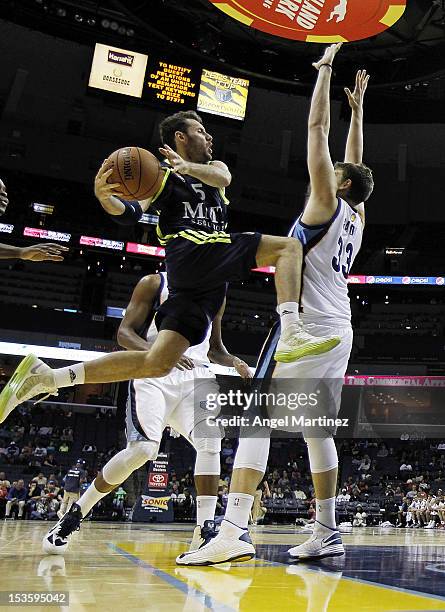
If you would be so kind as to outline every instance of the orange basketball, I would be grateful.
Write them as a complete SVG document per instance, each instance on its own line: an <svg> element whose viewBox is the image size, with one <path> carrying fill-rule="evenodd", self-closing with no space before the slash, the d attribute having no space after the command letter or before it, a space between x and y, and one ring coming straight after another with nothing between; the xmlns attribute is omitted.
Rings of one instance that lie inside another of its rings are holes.
<svg viewBox="0 0 445 612"><path fill-rule="evenodd" d="M138 147L130 146L116 150L108 157L109 163L108 168L113 167L113 172L106 182L113 183L120 183L123 196L131 200L144 200L154 195L160 188L164 174L161 168L159 160L149 151Z"/></svg>

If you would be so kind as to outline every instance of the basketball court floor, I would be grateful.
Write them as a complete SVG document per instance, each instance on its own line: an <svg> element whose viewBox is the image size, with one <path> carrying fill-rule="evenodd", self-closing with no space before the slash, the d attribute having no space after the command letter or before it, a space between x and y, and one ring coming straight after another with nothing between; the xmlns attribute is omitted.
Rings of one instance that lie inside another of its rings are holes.
<svg viewBox="0 0 445 612"><path fill-rule="evenodd" d="M93 610L116 611L145 610L198 612L212 610L220 612L288 610L310 612L343 611L364 612L445 610L445 531L369 528L355 529L352 533L343 535L347 550L346 557L309 564L288 563L286 552L289 545L303 542L308 535L293 527L256 527L251 531L257 546L257 558L247 563L210 567L184 568L175 565L175 557L187 548L192 528L182 525L152 526L133 524L85 523L80 532L73 537L71 547L65 556L43 556L39 543L49 523L16 521L0 523L0 591L16 592L43 591L68 591L70 596L69 610ZM38 606L39 610L56 610L57 606ZM12 609L23 609L15 604Z"/></svg>

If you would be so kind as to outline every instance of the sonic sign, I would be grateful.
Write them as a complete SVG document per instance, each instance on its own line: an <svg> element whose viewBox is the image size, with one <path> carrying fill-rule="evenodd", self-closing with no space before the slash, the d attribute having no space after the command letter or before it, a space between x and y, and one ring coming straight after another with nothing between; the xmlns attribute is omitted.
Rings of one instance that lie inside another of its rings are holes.
<svg viewBox="0 0 445 612"><path fill-rule="evenodd" d="M376 35L392 26L398 21L405 11L407 0L223 0L209 0L213 5L233 18L248 26L276 36L307 42L325 43L345 42L363 39Z"/></svg>

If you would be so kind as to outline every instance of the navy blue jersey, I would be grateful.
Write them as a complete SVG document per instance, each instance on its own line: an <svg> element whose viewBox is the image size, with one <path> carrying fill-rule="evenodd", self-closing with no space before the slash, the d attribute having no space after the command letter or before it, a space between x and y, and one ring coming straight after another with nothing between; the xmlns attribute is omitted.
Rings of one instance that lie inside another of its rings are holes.
<svg viewBox="0 0 445 612"><path fill-rule="evenodd" d="M164 180L159 192L153 197L152 206L159 212L159 222L157 228L158 239L161 244L165 245L174 238L181 237L197 244L213 242L230 242L229 235L225 233L227 225L227 209L229 202L226 197L223 188L212 187L203 183L198 179L188 175L182 175L173 171L167 162L163 162L162 166L166 169Z"/></svg>
<svg viewBox="0 0 445 612"><path fill-rule="evenodd" d="M75 467L70 469L65 477L64 484L64 491L69 492L78 493L80 489L80 480L85 477L85 470Z"/></svg>

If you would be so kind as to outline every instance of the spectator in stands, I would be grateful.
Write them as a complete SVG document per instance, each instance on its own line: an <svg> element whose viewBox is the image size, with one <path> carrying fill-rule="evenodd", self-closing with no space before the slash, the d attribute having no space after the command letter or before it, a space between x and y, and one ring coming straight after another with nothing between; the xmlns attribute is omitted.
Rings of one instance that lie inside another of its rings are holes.
<svg viewBox="0 0 445 612"><path fill-rule="evenodd" d="M351 497L346 488L343 488L337 497L336 501L338 502L336 503L349 502L351 498Z"/></svg>
<svg viewBox="0 0 445 612"><path fill-rule="evenodd" d="M66 427L65 429L64 427L61 437L61 441L72 442L73 442L73 429L70 427Z"/></svg>
<svg viewBox="0 0 445 612"><path fill-rule="evenodd" d="M283 490L288 486L290 482L288 476L288 474L286 470L283 470L282 476L279 478L278 482L278 486L282 488Z"/></svg>
<svg viewBox="0 0 445 612"><path fill-rule="evenodd" d="M19 457L20 453L20 449L16 442L12 440L8 446L7 449L7 456L8 460L10 463L14 463L17 458Z"/></svg>
<svg viewBox="0 0 445 612"><path fill-rule="evenodd" d="M31 480L28 485L28 489L26 505L26 513L29 517L32 513L32 511L36 509L36 502L41 498L42 494L42 489L35 480Z"/></svg>
<svg viewBox="0 0 445 612"><path fill-rule="evenodd" d="M44 488L46 486L48 478L41 472L35 477L32 480L36 482L42 488Z"/></svg>
<svg viewBox="0 0 445 612"><path fill-rule="evenodd" d="M21 452L19 456L19 462L23 464L29 464L30 461L33 455L33 450L32 445L28 444L23 447L22 446Z"/></svg>
<svg viewBox="0 0 445 612"><path fill-rule="evenodd" d="M301 489L302 488L297 486L293 493L295 499L300 500L306 500L307 498L307 497L306 493Z"/></svg>
<svg viewBox="0 0 445 612"><path fill-rule="evenodd" d="M170 487L171 493L170 495L173 500L177 500L178 499L179 491L179 483L177 482L173 482Z"/></svg>
<svg viewBox="0 0 445 612"><path fill-rule="evenodd" d="M9 481L4 480L0 480L0 513L3 518L7 502L7 497L9 488L6 483Z"/></svg>
<svg viewBox="0 0 445 612"><path fill-rule="evenodd" d="M9 488L11 485L10 481L7 479L6 474L3 470L1 473L0 471L0 481L7 484L5 485Z"/></svg>
<svg viewBox="0 0 445 612"><path fill-rule="evenodd" d="M353 522L353 526L364 527L366 527L367 523L367 514L363 511L363 507L359 504L356 508L356 512L354 516Z"/></svg>
<svg viewBox="0 0 445 612"><path fill-rule="evenodd" d="M57 466L54 456L51 454L49 454L45 459L44 463L43 464L44 466L51 467L53 468Z"/></svg>
<svg viewBox="0 0 445 612"><path fill-rule="evenodd" d="M412 500L416 497L418 493L417 486L416 484L411 484L411 488L410 489L407 493L406 496L408 499L408 500Z"/></svg>
<svg viewBox="0 0 445 612"><path fill-rule="evenodd" d="M406 472L412 472L413 469L411 464L403 462L400 466L399 470L401 473Z"/></svg>
<svg viewBox="0 0 445 612"><path fill-rule="evenodd" d="M64 453L70 452L69 451L69 447L66 441L63 441L61 445L59 447L59 452Z"/></svg>
<svg viewBox="0 0 445 612"><path fill-rule="evenodd" d="M191 495L190 490L186 488L183 492L183 498L181 501L181 513L184 518L191 518L194 516L195 506L195 501Z"/></svg>
<svg viewBox="0 0 445 612"><path fill-rule="evenodd" d="M57 514L60 519L70 509L72 504L78 501L80 494L81 481L86 479L86 473L83 468L85 463L82 459L78 459L77 461L66 474L63 480L64 486L64 491L62 503L60 509Z"/></svg>
<svg viewBox="0 0 445 612"><path fill-rule="evenodd" d="M396 527L404 527L406 526L407 516L409 505L409 501L407 497L404 497L401 504L399 505L399 509L397 518Z"/></svg>
<svg viewBox="0 0 445 612"><path fill-rule="evenodd" d="M34 466L35 465L42 465L47 455L46 445L45 447L42 442L39 441L36 446L34 450L33 455L35 462Z"/></svg>
<svg viewBox="0 0 445 612"><path fill-rule="evenodd" d="M367 473L371 467L371 460L369 456L366 453L358 466L357 471Z"/></svg>
<svg viewBox="0 0 445 612"><path fill-rule="evenodd" d="M27 493L26 489L24 485L24 481L20 479L17 481L16 486L12 486L9 491L7 497L7 501L5 513L5 519L11 518L11 510L16 506L18 506L18 519L23 518L23 516L26 500Z"/></svg>
<svg viewBox="0 0 445 612"><path fill-rule="evenodd" d="M389 451L385 443L382 443L379 447L376 456L380 458L385 458L389 455Z"/></svg>

